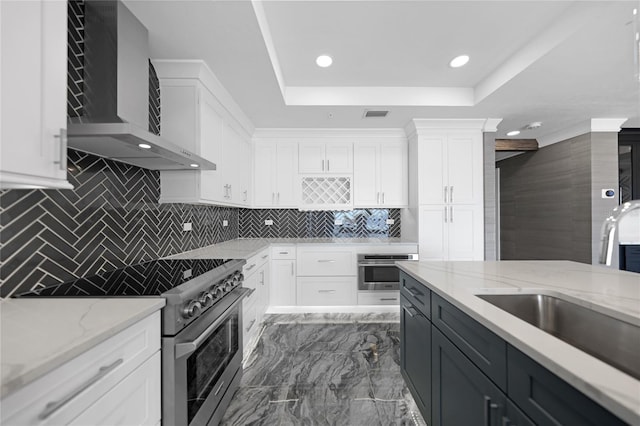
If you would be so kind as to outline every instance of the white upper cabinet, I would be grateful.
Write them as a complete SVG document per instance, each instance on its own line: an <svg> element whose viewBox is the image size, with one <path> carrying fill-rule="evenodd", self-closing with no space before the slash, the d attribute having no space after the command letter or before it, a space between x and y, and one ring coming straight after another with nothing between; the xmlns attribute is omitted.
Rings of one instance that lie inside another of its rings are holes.
<svg viewBox="0 0 640 426"><path fill-rule="evenodd" d="M320 142L302 141L299 147L299 153L298 172L304 174L317 174L321 173L342 174L348 174L353 172L353 144L350 142Z"/></svg>
<svg viewBox="0 0 640 426"><path fill-rule="evenodd" d="M482 136L481 132L460 130L447 132L431 132L420 135L419 144L419 204L472 204L483 203L483 167Z"/></svg>
<svg viewBox="0 0 640 426"><path fill-rule="evenodd" d="M297 174L298 145L294 142L256 141L254 145L254 170L255 182L254 207L263 207L296 208L299 204L296 190L298 181Z"/></svg>
<svg viewBox="0 0 640 426"><path fill-rule="evenodd" d="M1 1L0 6L2 63L1 68L1 88L0 189L41 187L45 188L72 189L71 185L67 182L66 113L67 57L67 3L52 1Z"/></svg>
<svg viewBox="0 0 640 426"><path fill-rule="evenodd" d="M214 75L202 61L155 61L154 64L160 80L162 121L161 136L217 164L217 170L161 171L161 191L160 202L169 203L201 203L230 206L248 206L251 202L250 184L251 180L250 137L236 118L228 112L231 101L226 98L226 105L211 91L220 85Z"/></svg>
<svg viewBox="0 0 640 426"><path fill-rule="evenodd" d="M354 207L365 208L369 207L392 208L407 207L408 197L407 141L399 142L378 142L356 143L354 147Z"/></svg>

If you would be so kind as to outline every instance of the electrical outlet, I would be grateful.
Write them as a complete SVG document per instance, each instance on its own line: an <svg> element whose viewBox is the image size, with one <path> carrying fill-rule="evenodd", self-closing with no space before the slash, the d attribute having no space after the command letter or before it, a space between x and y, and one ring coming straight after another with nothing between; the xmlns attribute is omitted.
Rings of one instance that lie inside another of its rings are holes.
<svg viewBox="0 0 640 426"><path fill-rule="evenodd" d="M222 226L225 227L229 226L228 225L228 220L223 220Z"/></svg>
<svg viewBox="0 0 640 426"><path fill-rule="evenodd" d="M183 231L191 231L192 229L192 223L183 223Z"/></svg>
<svg viewBox="0 0 640 426"><path fill-rule="evenodd" d="M343 225L343 220L341 219L335 219L334 221L334 225L339 226Z"/></svg>
<svg viewBox="0 0 640 426"><path fill-rule="evenodd" d="M386 219L386 224L389 225L393 225L395 222L395 220L393 219Z"/></svg>
<svg viewBox="0 0 640 426"><path fill-rule="evenodd" d="M265 221L265 225L269 226L273 225L273 221L274 220L268 219L266 220Z"/></svg>
<svg viewBox="0 0 640 426"><path fill-rule="evenodd" d="M183 279L187 279L191 277L192 275L192 269L188 269L184 271L183 272Z"/></svg>

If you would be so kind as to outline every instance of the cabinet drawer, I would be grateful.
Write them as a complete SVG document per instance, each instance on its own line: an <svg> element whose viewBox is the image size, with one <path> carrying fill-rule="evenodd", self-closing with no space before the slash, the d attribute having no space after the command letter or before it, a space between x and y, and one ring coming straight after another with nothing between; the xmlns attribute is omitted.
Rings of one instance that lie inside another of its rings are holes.
<svg viewBox="0 0 640 426"><path fill-rule="evenodd" d="M271 247L271 259L278 260L291 260L296 258L296 247L293 245L289 246L275 246Z"/></svg>
<svg viewBox="0 0 640 426"><path fill-rule="evenodd" d="M508 395L535 423L540 425L551 424L596 426L601 425L613 426L626 424L598 404L518 350L508 345Z"/></svg>
<svg viewBox="0 0 640 426"><path fill-rule="evenodd" d="M431 318L431 292L426 287L410 276L403 272L400 272L400 293L405 297L429 319Z"/></svg>
<svg viewBox="0 0 640 426"><path fill-rule="evenodd" d="M329 250L305 248L298 248L297 255L297 264L298 276L355 276L357 272L354 250L348 248L344 249L332 248Z"/></svg>
<svg viewBox="0 0 640 426"><path fill-rule="evenodd" d="M247 259L246 263L243 267L243 273L245 278L251 275L256 272L259 268L269 260L269 249L266 249Z"/></svg>
<svg viewBox="0 0 640 426"><path fill-rule="evenodd" d="M12 394L2 400L1 424L24 424L34 425L67 424L99 399L124 378L160 349L160 313L157 312L113 336ZM46 406L51 403L59 404L60 408L54 411Z"/></svg>
<svg viewBox="0 0 640 426"><path fill-rule="evenodd" d="M114 387L69 424L80 426L84 425L103 426L130 425L152 425L158 422L161 417L160 353L158 352L149 359L132 373Z"/></svg>
<svg viewBox="0 0 640 426"><path fill-rule="evenodd" d="M447 337L481 370L504 391L506 391L506 342L492 332L436 294L432 292L432 323Z"/></svg>
<svg viewBox="0 0 640 426"><path fill-rule="evenodd" d="M357 296L358 296L358 305L398 305L400 302L400 295L399 291L374 291L370 292L360 291Z"/></svg>
<svg viewBox="0 0 640 426"><path fill-rule="evenodd" d="M299 277L297 281L297 304L303 306L326 306L349 305L355 305L357 301L356 290L356 282L355 277L333 277L329 278L317 277Z"/></svg>

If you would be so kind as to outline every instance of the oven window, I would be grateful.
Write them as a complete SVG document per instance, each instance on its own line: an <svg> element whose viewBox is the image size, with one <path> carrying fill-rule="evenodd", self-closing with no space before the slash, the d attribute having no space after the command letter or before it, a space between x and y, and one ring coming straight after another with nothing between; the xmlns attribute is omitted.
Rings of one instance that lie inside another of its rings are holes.
<svg viewBox="0 0 640 426"><path fill-rule="evenodd" d="M187 360L188 406L188 422L190 423L207 397L211 393L230 362L239 349L238 322L238 310L229 316Z"/></svg>
<svg viewBox="0 0 640 426"><path fill-rule="evenodd" d="M399 282L399 269L395 266L370 266L364 266L364 283L376 283Z"/></svg>

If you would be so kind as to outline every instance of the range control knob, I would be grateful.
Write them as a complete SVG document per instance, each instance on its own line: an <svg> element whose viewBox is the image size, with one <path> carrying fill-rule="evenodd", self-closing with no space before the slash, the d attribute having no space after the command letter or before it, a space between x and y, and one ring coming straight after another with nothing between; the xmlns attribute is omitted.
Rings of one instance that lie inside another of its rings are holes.
<svg viewBox="0 0 640 426"><path fill-rule="evenodd" d="M192 300L187 304L183 307L182 312L183 317L188 318L192 318L200 314L202 310L202 306L201 303L195 300Z"/></svg>
<svg viewBox="0 0 640 426"><path fill-rule="evenodd" d="M224 283L224 291L226 292L230 292L233 288L234 287L234 283L232 279L226 279Z"/></svg>
<svg viewBox="0 0 640 426"><path fill-rule="evenodd" d="M245 281L244 280L244 276L240 271L236 271L234 274L234 278L233 276L234 281L239 282Z"/></svg>
<svg viewBox="0 0 640 426"><path fill-rule="evenodd" d="M223 283L220 283L220 284L216 286L215 293L215 298L218 299L222 298L224 294L224 287Z"/></svg>
<svg viewBox="0 0 640 426"><path fill-rule="evenodd" d="M203 308L207 308L211 306L212 305L214 301L214 297L210 292L206 291L201 293L198 299Z"/></svg>

